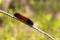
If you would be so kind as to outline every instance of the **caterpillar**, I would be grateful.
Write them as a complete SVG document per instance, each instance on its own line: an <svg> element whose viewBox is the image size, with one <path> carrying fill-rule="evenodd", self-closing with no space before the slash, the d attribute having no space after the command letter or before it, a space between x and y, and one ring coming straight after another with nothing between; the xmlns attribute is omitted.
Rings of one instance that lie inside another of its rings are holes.
<svg viewBox="0 0 60 40"><path fill-rule="evenodd" d="M18 13L15 13L14 16L19 20L30 26L33 26L33 22L28 18Z"/></svg>

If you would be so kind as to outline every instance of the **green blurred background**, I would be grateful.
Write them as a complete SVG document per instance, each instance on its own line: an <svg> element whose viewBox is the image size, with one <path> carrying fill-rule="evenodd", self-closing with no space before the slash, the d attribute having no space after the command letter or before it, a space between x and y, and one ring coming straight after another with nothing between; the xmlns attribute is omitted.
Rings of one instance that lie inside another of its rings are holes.
<svg viewBox="0 0 60 40"><path fill-rule="evenodd" d="M42 28L41 29L49 34L57 40L60 40L60 0L0 0L0 10L3 10L13 15L16 11L17 12L31 19L34 23L34 24L38 26L38 28ZM48 37L40 33L34 29L31 28L19 21L8 16L4 14L0 13L0 40L50 40Z"/></svg>

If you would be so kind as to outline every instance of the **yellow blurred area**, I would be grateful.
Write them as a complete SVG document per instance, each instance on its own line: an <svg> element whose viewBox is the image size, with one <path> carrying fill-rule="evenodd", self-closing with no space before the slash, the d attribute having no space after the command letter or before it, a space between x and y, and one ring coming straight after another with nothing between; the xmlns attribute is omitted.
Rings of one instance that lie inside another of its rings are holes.
<svg viewBox="0 0 60 40"><path fill-rule="evenodd" d="M2 2L2 0L0 0L0 5Z"/></svg>
<svg viewBox="0 0 60 40"><path fill-rule="evenodd" d="M0 17L4 16L2 15L4 14L0 13Z"/></svg>
<svg viewBox="0 0 60 40"><path fill-rule="evenodd" d="M56 31L59 27L60 29L60 21L55 21L53 24L53 29Z"/></svg>
<svg viewBox="0 0 60 40"><path fill-rule="evenodd" d="M0 34L1 36L3 32L0 30Z"/></svg>
<svg viewBox="0 0 60 40"><path fill-rule="evenodd" d="M52 17L52 15L51 14L47 14L45 17L48 22Z"/></svg>
<svg viewBox="0 0 60 40"><path fill-rule="evenodd" d="M6 40L11 40L11 35L9 34L5 34Z"/></svg>
<svg viewBox="0 0 60 40"><path fill-rule="evenodd" d="M30 3L30 4L34 5L35 4L34 0L31 0Z"/></svg>

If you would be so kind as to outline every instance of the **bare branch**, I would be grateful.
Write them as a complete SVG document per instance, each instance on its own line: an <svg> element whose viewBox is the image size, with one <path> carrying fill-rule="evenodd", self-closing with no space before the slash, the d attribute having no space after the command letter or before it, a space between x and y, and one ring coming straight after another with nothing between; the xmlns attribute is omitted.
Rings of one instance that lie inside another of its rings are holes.
<svg viewBox="0 0 60 40"><path fill-rule="evenodd" d="M9 16L13 18L18 19L16 17L2 10L0 10L0 12Z"/></svg>
<svg viewBox="0 0 60 40"><path fill-rule="evenodd" d="M38 28L36 27L38 26L32 25L34 26L32 27L41 33L45 35L51 39L52 40L56 40L54 38L42 30Z"/></svg>
<svg viewBox="0 0 60 40"><path fill-rule="evenodd" d="M36 27L38 26L33 25L32 28L33 28L39 32L45 35L51 39L52 40L56 40L54 38L45 32L38 28ZM16 17L4 11L0 10L1 13L2 11L2 13L7 15L13 18L18 20Z"/></svg>

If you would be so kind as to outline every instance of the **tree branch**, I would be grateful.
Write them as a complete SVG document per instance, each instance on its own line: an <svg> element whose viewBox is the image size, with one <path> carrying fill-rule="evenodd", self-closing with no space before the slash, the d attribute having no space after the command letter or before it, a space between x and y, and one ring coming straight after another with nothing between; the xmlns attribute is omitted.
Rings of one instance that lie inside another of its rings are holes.
<svg viewBox="0 0 60 40"><path fill-rule="evenodd" d="M52 40L56 40L54 38L45 32L38 28L36 27L38 26L33 25L32 28L33 28L39 32L45 35L51 39ZM16 17L4 11L0 10L0 12L9 16L13 18L18 20Z"/></svg>

